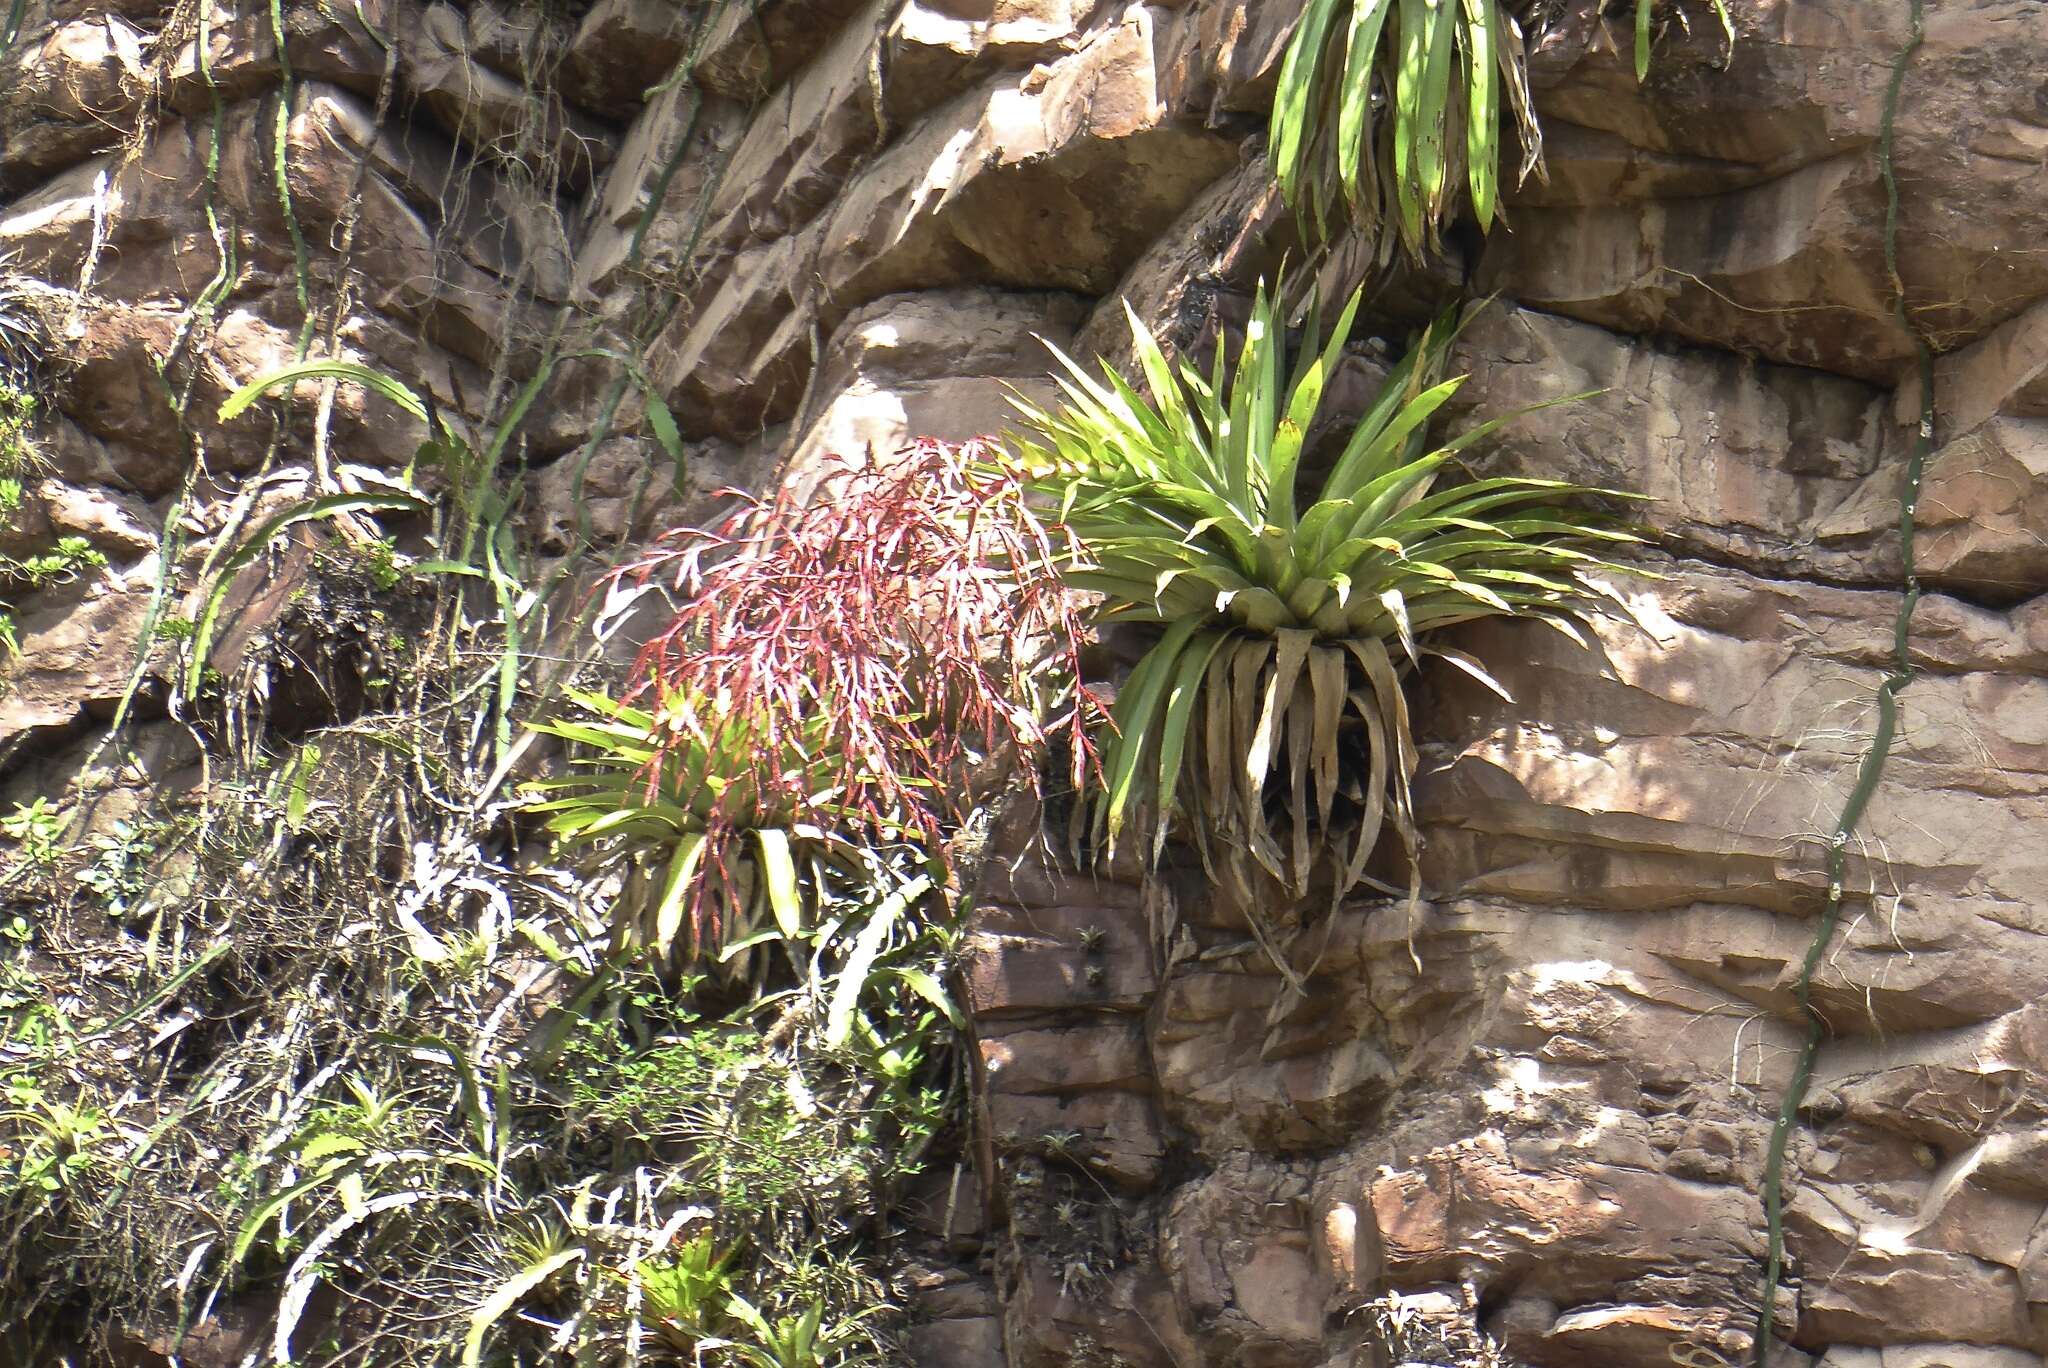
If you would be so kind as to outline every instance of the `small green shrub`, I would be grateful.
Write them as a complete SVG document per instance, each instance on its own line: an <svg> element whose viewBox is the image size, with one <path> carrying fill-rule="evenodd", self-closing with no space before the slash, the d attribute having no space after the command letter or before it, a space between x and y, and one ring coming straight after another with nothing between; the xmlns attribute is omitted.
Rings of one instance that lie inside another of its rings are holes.
<svg viewBox="0 0 2048 1368"><path fill-rule="evenodd" d="M47 551L35 553L23 558L0 557L0 577L21 581L34 589L72 580L87 570L106 568L107 557L82 536L63 536Z"/></svg>
<svg viewBox="0 0 2048 1368"><path fill-rule="evenodd" d="M695 1354L701 1343L718 1335L729 1323L736 1249L720 1250L709 1232L682 1241L665 1254L640 1262L636 1267L640 1288L642 1321L679 1354Z"/></svg>
<svg viewBox="0 0 2048 1368"><path fill-rule="evenodd" d="M1069 583L1101 597L1102 622L1142 624L1153 642L1118 694L1093 826L1109 846L1142 813L1157 852L1176 813L1211 866L1230 875L1245 906L1256 906L1253 874L1262 871L1299 896L1323 861L1339 895L1357 884L1387 822L1413 851L1416 833L1408 787L1417 759L1400 674L1437 655L1498 689L1477 662L1430 638L1438 630L1491 615L1535 618L1567 631L1598 602L1587 572L1622 569L1588 551L1638 540L1579 505L1593 491L1556 481L1508 477L1455 482L1457 453L1508 421L1497 418L1432 447L1425 427L1463 381L1437 379L1455 324L1440 319L1390 374L1319 483L1303 487L1303 446L1361 301L1354 295L1322 349L1316 309L1291 374L1285 370L1284 318L1262 286L1233 372L1219 343L1211 375L1171 364L1134 314L1130 319L1150 398L1105 367L1106 385L1064 357L1066 404L1053 412L1019 401L1029 432L1016 448L1064 519Z"/></svg>
<svg viewBox="0 0 2048 1368"><path fill-rule="evenodd" d="M104 568L108 564L106 556L83 537L65 535L50 549L23 557L0 555L0 585L13 584L34 590L72 581L88 571ZM0 646L10 656L19 655L19 644L12 604L0 598ZM16 509L19 505L19 485L10 481L0 481L0 505L5 503L7 484L14 484ZM0 516L13 510L0 507Z"/></svg>
<svg viewBox="0 0 2048 1368"><path fill-rule="evenodd" d="M39 473L47 466L34 442L33 433L37 410L34 398L17 385L0 380L0 475L17 482L24 476Z"/></svg>
<svg viewBox="0 0 2048 1368"><path fill-rule="evenodd" d="M170 828L161 822L120 820L113 822L107 832L90 838L86 844L93 857L76 875L77 883L100 899L108 915L117 919L132 915L151 889L151 868L162 852Z"/></svg>
<svg viewBox="0 0 2048 1368"><path fill-rule="evenodd" d="M16 804L13 812L0 819L0 833L17 844L20 859L34 867L46 867L56 864L62 853L65 815L46 798L39 796L27 804Z"/></svg>
<svg viewBox="0 0 2048 1368"><path fill-rule="evenodd" d="M30 1072L18 1071L0 1079L6 1105L0 1116L0 1203L6 1203L9 1219L24 1220L51 1207L67 1193L86 1182L100 1160L100 1150L114 1135L106 1116L96 1109L78 1107L46 1095L42 1081Z"/></svg>
<svg viewBox="0 0 2048 1368"><path fill-rule="evenodd" d="M815 1300L799 1311L771 1318L745 1299L736 1295L729 1302L729 1312L752 1334L751 1342L733 1341L728 1344L745 1368L852 1368L856 1365L880 1362L875 1356L860 1349L858 1318L825 1325L826 1304Z"/></svg>

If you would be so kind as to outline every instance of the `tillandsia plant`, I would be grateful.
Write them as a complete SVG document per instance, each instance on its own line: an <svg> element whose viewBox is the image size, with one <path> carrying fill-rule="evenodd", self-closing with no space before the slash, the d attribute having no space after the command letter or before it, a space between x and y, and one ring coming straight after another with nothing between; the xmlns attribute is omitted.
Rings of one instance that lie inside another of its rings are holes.
<svg viewBox="0 0 2048 1368"><path fill-rule="evenodd" d="M665 863L653 919L657 949L687 924L695 952L714 952L759 905L790 935L825 893L817 880L868 850L915 848L929 854L984 801L991 768L1035 784L1040 754L1057 743L1082 778L1091 760L1088 695L1075 686L1080 625L1076 605L1052 566L1052 541L1029 506L1023 480L980 445L921 441L879 465L834 471L823 495L805 502L789 487L766 501L733 490L734 510L710 529L678 531L618 576L617 590L667 588L680 606L635 658L622 702L587 694L581 702L607 719L596 727L557 722L542 729L592 746L604 781L562 780L548 805L558 834L579 840L628 835Z"/></svg>
<svg viewBox="0 0 2048 1368"><path fill-rule="evenodd" d="M1439 249L1441 227L1455 211L1460 188L1469 189L1471 210L1483 230L1498 217L1499 161L1503 109L1513 117L1520 148L1519 176L1542 175L1541 135L1530 102L1523 34L1507 0L1310 0L1284 56L1269 131L1273 172L1290 206L1320 232L1327 232L1343 208L1362 229L1376 234L1381 263L1390 259L1396 239L1415 257Z"/></svg>
<svg viewBox="0 0 2048 1368"><path fill-rule="evenodd" d="M1299 896L1322 865L1338 897L1360 882L1385 824L1392 824L1413 855L1417 835L1408 785L1418 762L1401 675L1428 655L1440 656L1498 690L1479 662L1431 638L1439 629L1494 615L1539 618L1578 638L1575 623L1599 603L1589 572L1621 570L1592 551L1638 540L1579 502L1594 491L1559 481L1503 477L1456 481L1456 454L1509 420L1495 419L1431 447L1425 425L1463 381L1438 378L1456 323L1447 315L1395 366L1318 485L1303 489L1303 447L1362 300L1354 295L1319 350L1320 321L1311 303L1305 343L1287 372L1281 307L1261 285L1233 372L1219 342L1211 375L1169 361L1134 313L1130 322L1150 397L1107 368L1101 382L1063 356L1065 405L1050 411L1019 401L1028 429L1016 452L1060 510L1069 583L1101 596L1101 621L1143 624L1157 636L1118 693L1093 824L1109 846L1137 819L1150 826L1155 858L1176 813L1212 869L1228 874L1250 908L1261 872Z"/></svg>

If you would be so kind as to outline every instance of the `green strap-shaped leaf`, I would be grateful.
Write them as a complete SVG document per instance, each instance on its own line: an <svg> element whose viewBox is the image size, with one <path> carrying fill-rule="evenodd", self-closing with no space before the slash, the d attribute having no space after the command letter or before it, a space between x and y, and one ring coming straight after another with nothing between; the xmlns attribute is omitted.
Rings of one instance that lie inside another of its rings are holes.
<svg viewBox="0 0 2048 1368"><path fill-rule="evenodd" d="M1307 659L1313 636L1305 630L1282 630L1277 633L1274 664L1266 683L1259 718L1244 760L1246 779L1254 787L1262 784L1271 767L1282 718Z"/></svg>
<svg viewBox="0 0 2048 1368"><path fill-rule="evenodd" d="M1400 0L1395 79L1393 85L1393 154L1395 187L1402 237L1419 254L1423 240L1423 207L1420 196L1425 85L1431 33L1432 0Z"/></svg>
<svg viewBox="0 0 2048 1368"><path fill-rule="evenodd" d="M1145 749L1158 738L1155 720L1179 656L1202 623L1192 617L1171 623L1163 637L1140 661L1122 687L1111 714L1117 733L1105 758L1105 796L1099 824L1112 848L1135 797L1142 801L1138 788Z"/></svg>
<svg viewBox="0 0 2048 1368"><path fill-rule="evenodd" d="M781 830L764 829L754 832L759 849L762 878L771 912L783 936L792 941L799 939L803 931L803 915L796 871L788 833Z"/></svg>
<svg viewBox="0 0 2048 1368"><path fill-rule="evenodd" d="M307 379L332 378L351 380L375 391L423 423L430 421L427 406L414 391L398 381L362 364L343 360L312 360L289 365L259 378L238 389L220 405L217 416L220 422L229 421L243 413L259 398L273 390L290 386Z"/></svg>
<svg viewBox="0 0 2048 1368"><path fill-rule="evenodd" d="M1316 335L1313 328L1304 340L1305 362L1288 398L1286 410L1273 436L1270 463L1272 489L1266 520L1292 533L1296 529L1296 484L1299 459L1307 431L1317 415L1327 381L1340 361L1343 347L1363 299L1363 290L1355 292L1340 315L1323 351L1315 352Z"/></svg>
<svg viewBox="0 0 2048 1368"><path fill-rule="evenodd" d="M658 958L667 959L682 925L686 909L693 893L707 838L703 832L689 832L682 836L670 858L655 916L655 953Z"/></svg>
<svg viewBox="0 0 2048 1368"><path fill-rule="evenodd" d="M464 1344L461 1368L479 1368L483 1342L490 1328L530 1292L544 1283L561 1269L584 1258L586 1252L580 1247L554 1253L509 1278L498 1286L472 1313Z"/></svg>
<svg viewBox="0 0 2048 1368"><path fill-rule="evenodd" d="M1326 44L1333 18L1339 12L1340 0L1310 0L1290 41L1278 79L1270 130L1271 166L1287 200L1298 203L1306 160L1304 153L1313 122L1322 112L1315 102L1319 77L1326 59Z"/></svg>
<svg viewBox="0 0 2048 1368"><path fill-rule="evenodd" d="M943 1014L955 1028L964 1028L967 1019L937 979L925 971L909 967L899 967L890 972Z"/></svg>
<svg viewBox="0 0 2048 1368"><path fill-rule="evenodd" d="M850 1038L860 996L890 932L915 900L930 890L933 882L929 876L920 876L895 890L871 911L858 934L845 966L841 971L828 1007L826 1041L828 1048L841 1050Z"/></svg>
<svg viewBox="0 0 2048 1368"><path fill-rule="evenodd" d="M1363 427L1352 436L1324 485L1328 497L1358 498L1364 486L1381 476L1392 464L1398 461L1409 438L1419 432L1425 422L1462 387L1466 377L1458 376L1435 385L1406 402L1385 426L1370 431Z"/></svg>
<svg viewBox="0 0 2048 1368"><path fill-rule="evenodd" d="M1180 660L1170 688L1159 734L1159 757L1155 803L1157 820L1154 833L1153 856L1155 861L1162 851L1178 788L1190 733L1193 712L1217 649L1229 639L1228 633L1210 632L1194 637Z"/></svg>
<svg viewBox="0 0 2048 1368"><path fill-rule="evenodd" d="M1341 648L1318 643L1311 650L1308 663L1313 711L1310 745L1315 798L1322 823L1327 827L1333 822L1335 801L1340 775L1337 741L1345 703L1344 654Z"/></svg>
<svg viewBox="0 0 2048 1368"><path fill-rule="evenodd" d="M1465 73L1469 86L1469 110L1466 123L1467 143L1467 171L1474 215L1483 232L1491 227L1494 217L1497 192L1499 124L1500 120L1498 57L1494 50L1495 29L1493 11L1499 0L1464 0Z"/></svg>
<svg viewBox="0 0 2048 1368"><path fill-rule="evenodd" d="M511 572L516 554L510 521L501 519L489 528L483 541L487 574L498 602L503 631L496 673L497 677L495 731L497 754L501 759L512 745L512 713L516 700L523 645L519 601L520 585Z"/></svg>
<svg viewBox="0 0 2048 1368"><path fill-rule="evenodd" d="M1423 76L1422 104L1418 124L1421 142L1417 158L1423 234L1417 245L1435 246L1436 226L1445 215L1449 160L1446 138L1460 0L1430 0L1428 50Z"/></svg>
<svg viewBox="0 0 2048 1368"><path fill-rule="evenodd" d="M1366 178L1373 164L1373 75L1377 62L1381 32L1396 0L1353 0L1341 86L1336 145L1339 183L1355 210L1377 198L1375 191Z"/></svg>

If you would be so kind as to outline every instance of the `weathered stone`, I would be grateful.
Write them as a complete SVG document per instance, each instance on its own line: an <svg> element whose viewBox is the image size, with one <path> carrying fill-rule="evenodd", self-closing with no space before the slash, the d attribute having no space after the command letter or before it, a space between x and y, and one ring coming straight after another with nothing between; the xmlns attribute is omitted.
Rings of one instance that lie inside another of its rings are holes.
<svg viewBox="0 0 2048 1368"><path fill-rule="evenodd" d="M1307 1188L1303 1175L1237 1155L1207 1177L1179 1188L1162 1223L1160 1260L1172 1279L1207 1361L1272 1365L1310 1363L1322 1341L1326 1301L1332 1289L1317 1273L1303 1219Z"/></svg>
<svg viewBox="0 0 2048 1368"><path fill-rule="evenodd" d="M1198 0L1182 9L1171 45L1171 102L1178 108L1202 111L1211 122L1220 122L1229 113L1265 114L1272 102L1285 49L1299 18L1295 8L1286 4L1234 2L1230 0Z"/></svg>
<svg viewBox="0 0 2048 1368"><path fill-rule="evenodd" d="M1172 1293L1164 1278L1148 1269L1123 1268L1102 1279L1027 1256L1015 1257L1005 1296L1005 1346L1008 1368L1073 1368L1077 1363L1122 1361L1132 1368L1170 1368L1197 1361L1194 1347L1179 1327Z"/></svg>
<svg viewBox="0 0 2048 1368"><path fill-rule="evenodd" d="M1492 234L1481 278L1528 303L1630 331L1656 331L1884 383L1903 375L1913 351L1891 312L1882 238L1883 202L1875 153L1894 56L1906 43L1906 13L1842 1L1794 7L1738 0L1729 6L1739 37L1725 59L1717 24L1694 22L1690 38L1661 44L1653 80L1638 88L1625 49L1590 2L1573 5L1541 42L1531 72L1553 170L1551 190L1513 208L1514 232ZM2041 210L2043 141L2035 82L2045 40L2021 5L1946 6L1931 13L1898 107L1895 158L1903 202L1897 254L1919 324L1951 345L1982 336L2048 292L2048 264L2008 249ZM1568 124L1592 131L1590 167L1570 160L1586 143L1556 133Z"/></svg>
<svg viewBox="0 0 2048 1368"><path fill-rule="evenodd" d="M1982 1345L2029 1346L2035 1342L2014 1271L1964 1256L1931 1250L1883 1251L1864 1245L1835 1265L1813 1268L1802 1292L1802 1312L1798 1342L1809 1347L1838 1343L1877 1345L1943 1341Z"/></svg>
<svg viewBox="0 0 2048 1368"><path fill-rule="evenodd" d="M695 41L692 74L705 89L749 103L761 98L814 56L817 49L864 9L871 0L764 0L757 4L720 6L711 16L708 29Z"/></svg>
<svg viewBox="0 0 2048 1368"><path fill-rule="evenodd" d="M686 48L691 26L690 12L663 0L598 0L580 20L563 56L558 83L564 95L582 106L608 117L629 116L640 112L647 92L669 75Z"/></svg>
<svg viewBox="0 0 2048 1368"><path fill-rule="evenodd" d="M9 53L12 78L0 86L0 189L15 191L48 174L115 146L124 135L124 123L137 111L148 36L119 14L104 14L55 25L27 52Z"/></svg>
<svg viewBox="0 0 2048 1368"><path fill-rule="evenodd" d="M108 712L126 690L141 642L142 626L148 612L156 567L153 558L129 575L95 573L82 575L73 583L44 591L14 611L18 651L0 666L0 745L17 742L30 732L60 732L82 722L90 711Z"/></svg>
<svg viewBox="0 0 2048 1368"><path fill-rule="evenodd" d="M1136 375L1126 302L1165 347L1186 354L1200 341L1223 335L1233 296L1249 299L1255 280L1276 260L1274 236L1285 232L1285 206L1262 159L1253 159L1228 172L1202 192L1175 223L1133 264L1111 297L1098 306L1078 333L1076 343L1082 355L1095 354Z"/></svg>
<svg viewBox="0 0 2048 1368"><path fill-rule="evenodd" d="M969 1000L977 1014L996 1016L1072 1008L1117 1011L1137 1010L1158 981L1138 936L1115 936L1112 922L1083 910L1040 923L1059 926L1055 934L999 934L983 927L969 937L961 953ZM1104 933L1092 949L1087 934L1100 926Z"/></svg>
<svg viewBox="0 0 2048 1368"><path fill-rule="evenodd" d="M397 35L406 63L409 83L452 134L495 155L547 167L567 189L583 189L612 159L614 148L610 132L600 124L560 105L532 86L478 63L469 52L470 38L463 14L447 3L429 4L420 21Z"/></svg>
<svg viewBox="0 0 2048 1368"><path fill-rule="evenodd" d="M638 280L628 273L637 241L642 269L661 277L686 269L694 257L704 223L703 205L749 121L748 109L729 100L706 98L680 84L665 86L634 121L620 142L617 160L594 192L591 221L579 246L573 271L576 299L587 304L598 296L631 290Z"/></svg>
<svg viewBox="0 0 2048 1368"><path fill-rule="evenodd" d="M1165 1157L1165 1138L1149 1100L1131 1093L1108 1091L1056 1096L991 1092L986 1102L990 1138L1001 1153L1034 1155L1076 1164L1100 1180L1138 1191L1151 1186L1159 1177Z"/></svg>
<svg viewBox="0 0 2048 1368"><path fill-rule="evenodd" d="M1880 461L1899 451L1878 392L1858 383L1813 371L1757 363L1721 352L1647 344L1592 326L1529 310L1495 306L1466 326L1447 369L1471 377L1445 410L1462 425L1596 390L1587 398L1525 414L1506 426L1474 464L1478 472L1536 474L1649 496L1638 516L1656 532L1687 552L1781 572L1794 570L1835 580L1874 579L1896 584L1897 572L1880 557L1827 556L1814 546L1815 523L1852 495Z"/></svg>
<svg viewBox="0 0 2048 1368"><path fill-rule="evenodd" d="M163 95L169 105L188 117L208 112L217 97L227 103L273 98L282 86L284 68L277 57L276 32L268 6L241 10L226 6L209 10L207 22L167 56ZM372 101L386 76L386 38L421 23L420 0L364 0L363 5L333 6L287 3L278 6L284 22L285 51L294 79L337 85ZM199 46L202 36L207 46L203 68ZM269 132L262 145L273 146L274 132Z"/></svg>
<svg viewBox="0 0 2048 1368"><path fill-rule="evenodd" d="M709 204L691 207L692 215L701 214L702 236L699 251L712 260L748 246L773 242L805 226L829 207L854 167L887 140L892 131L875 80L879 35L886 18L881 0L875 0L833 35L816 57L753 109L745 133L720 169Z"/></svg>
<svg viewBox="0 0 2048 1368"><path fill-rule="evenodd" d="M1928 462L1917 508L1919 531L1915 544L1916 570L1926 583L2002 604L2048 591L2048 419L1998 416L1940 448ZM1898 500L1904 481L1904 467L1895 462L1878 472L1815 529L1824 542L1867 546L1866 557L1895 581L1904 568L1896 537Z"/></svg>
<svg viewBox="0 0 2048 1368"><path fill-rule="evenodd" d="M907 1335L910 1361L916 1368L1006 1368L1000 1320L994 1317L939 1320L912 1328Z"/></svg>
<svg viewBox="0 0 2048 1368"><path fill-rule="evenodd" d="M652 441L644 438L614 437L603 442L585 459L580 450L550 464L535 478L534 533L539 549L555 555L580 546L608 546L690 524L687 510L706 507L713 490L741 486L757 475L757 454L720 443L693 444L686 449L682 470Z"/></svg>
<svg viewBox="0 0 2048 1368"><path fill-rule="evenodd" d="M49 480L35 491L51 537L80 536L117 563L127 563L154 550L159 542L155 515L134 496L97 488L80 488Z"/></svg>
<svg viewBox="0 0 2048 1368"><path fill-rule="evenodd" d="M444 151L417 140L403 144L375 130L369 108L339 88L302 86L288 141L298 154L290 164L298 212L308 233L339 231L359 188L361 205L354 210L357 265L387 287L368 301L378 313L418 324L426 339L488 368L506 340L514 286L521 286L559 296L568 285L567 257L555 222L529 195L481 195L467 204L466 243L459 258L442 251L427 212L441 213L432 179ZM377 172L358 181L350 164L316 152L333 145L347 148Z"/></svg>
<svg viewBox="0 0 2048 1368"><path fill-rule="evenodd" d="M1147 240L1228 164L1231 147L1215 135L1176 127L1160 98L1155 54L1159 21L1147 6L1133 5L1089 44L1022 81L1001 77L951 102L871 161L840 190L828 213L763 245L742 247L725 267L721 286L698 312L673 324L649 358L657 378L675 377L666 397L691 426L740 437L788 417L799 402L819 344L855 306L894 291L981 282L1020 288L1107 289ZM841 107L858 93L859 64L821 57L820 67L847 75L820 88ZM780 111L769 111L771 135L760 135L763 155L781 155L792 126ZM820 170L827 167L843 153L827 150ZM1019 201L1035 206L1027 216L1014 212Z"/></svg>
<svg viewBox="0 0 2048 1368"><path fill-rule="evenodd" d="M916 1229L938 1237L952 1250L968 1250L980 1247L988 1230L988 1197L978 1174L964 1162L956 1162L929 1170L914 1180L900 1205L904 1215ZM955 1314L950 1307L945 1314Z"/></svg>
<svg viewBox="0 0 2048 1368"><path fill-rule="evenodd" d="M1287 986L1272 967L1259 962L1264 952L1253 950L1215 972L1177 972L1164 988L1152 1049L1174 1117L1212 1149L1245 1144L1285 1150L1332 1142L1363 1124L1391 1096L1401 1076L1369 993L1338 977L1312 978L1309 997L1298 1004L1286 998ZM1286 1021L1274 1020L1282 1008L1295 1008Z"/></svg>
<svg viewBox="0 0 2048 1368"><path fill-rule="evenodd" d="M992 1093L1057 1094L1108 1089L1127 1089L1142 1086L1148 1073L1143 1034L1135 1023L1113 1021L1057 1030L1021 1030L999 1035L984 1035L977 1041L982 1076Z"/></svg>
<svg viewBox="0 0 2048 1368"><path fill-rule="evenodd" d="M886 75L882 95L886 117L899 127L1003 68L1027 68L1073 51L1083 40L1083 24L1102 4L1097 0L912 0L900 6L889 24L880 55Z"/></svg>
<svg viewBox="0 0 2048 1368"><path fill-rule="evenodd" d="M1688 1346L1699 1347L1703 1341L1736 1362L1744 1350L1753 1350L1753 1340L1735 1334L1723 1339L1724 1310L1687 1309L1665 1306L1616 1305L1578 1309L1559 1315L1530 1352L1536 1362L1566 1364L1599 1363L1650 1363L1659 1360L1684 1361L1677 1356Z"/></svg>
<svg viewBox="0 0 2048 1368"><path fill-rule="evenodd" d="M1044 376L1051 357L1045 345L1068 346L1079 305L1068 295L970 289L887 296L850 315L829 344L812 380L810 400L793 425L788 469L799 478L830 459L884 458L914 436L961 440L995 434L1016 424L1011 388L1039 403L1052 402L1057 393Z"/></svg>
<svg viewBox="0 0 2048 1368"><path fill-rule="evenodd" d="M1515 628L1476 628L1466 644L1500 667L1519 716L1545 716L1545 736L1530 736L1495 697L1447 680L1445 723L1492 739L1468 746L1432 786L1446 831L1430 859L1435 887L1631 911L1711 902L1793 913L1810 906L1818 856L1794 837L1839 805L1876 683L1875 661L1897 606L1892 595L1784 587L1723 572L1685 572L1657 587L1627 592L1639 626L1604 621L1593 652ZM1824 970L1818 992L1843 1031L1869 1019L1911 1029L1986 1020L2029 999L1990 986L2010 977L2025 953L1991 948L2020 937L1973 892L2024 905L2039 859L2000 828L2030 811L2045 752L2036 737L2048 682L2001 673L2003 615L1952 607L1954 634L1926 633L1927 653L1957 661L1961 673L1927 676L1917 685L1915 734L1891 758L1895 789L1878 794L1870 822L1887 836L1882 866L1854 862L1854 885L1900 877L1915 887L1912 916L1863 920ZM1788 970L1804 935L1763 914L1726 914L1750 922L1753 952L1692 957L1664 939L1665 922L1646 929L1641 945L1756 1001L1784 1001L1764 965L1783 955ZM1480 832L1575 846L1569 856L1531 863ZM1809 722L1787 737L1787 719L1832 715L1849 729L1845 737ZM1617 776L1659 773L1655 796ZM1584 760L1558 765L1564 746L1583 747ZM1910 822L1889 794L1912 791ZM1986 751L2011 781L1985 775ZM1748 758L1731 760L1730 744L1746 745ZM1550 671L1560 666L1577 680L1568 686ZM1535 820L1511 834L1517 811Z"/></svg>

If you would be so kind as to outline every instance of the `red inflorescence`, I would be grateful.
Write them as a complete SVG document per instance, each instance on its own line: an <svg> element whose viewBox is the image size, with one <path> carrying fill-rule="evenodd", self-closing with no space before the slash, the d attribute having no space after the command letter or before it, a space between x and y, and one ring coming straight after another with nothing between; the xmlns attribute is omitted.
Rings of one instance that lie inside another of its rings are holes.
<svg viewBox="0 0 2048 1368"><path fill-rule="evenodd" d="M1087 729L1097 702L1079 683L1080 610L1054 571L1052 538L1029 504L1023 479L986 443L919 440L879 465L836 464L808 498L786 485L770 500L728 489L736 506L711 528L674 531L618 575L636 584L662 583L682 605L668 625L639 651L627 695L652 708L673 744L690 735L705 743L728 718L751 718L761 740L749 799L794 825L931 843L963 821L984 791L989 760L1009 760L1035 791L1048 745L1063 750L1078 786L1095 760Z"/></svg>

